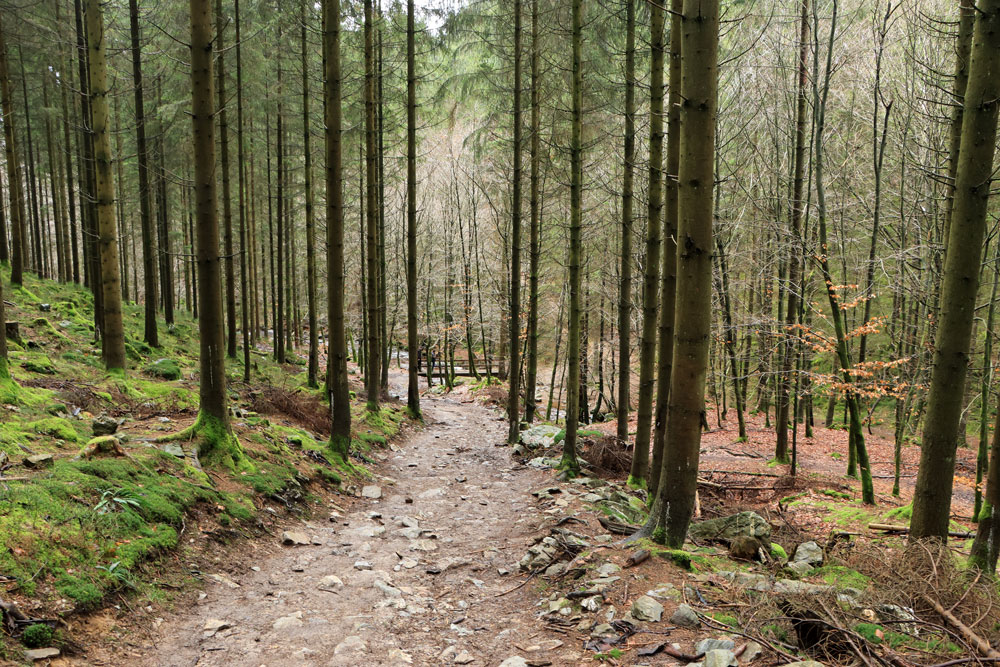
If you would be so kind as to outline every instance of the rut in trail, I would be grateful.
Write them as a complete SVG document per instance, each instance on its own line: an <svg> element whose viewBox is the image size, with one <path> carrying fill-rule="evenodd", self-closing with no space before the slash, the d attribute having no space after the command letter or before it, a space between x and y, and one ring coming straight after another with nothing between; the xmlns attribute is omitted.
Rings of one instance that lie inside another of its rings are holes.
<svg viewBox="0 0 1000 667"><path fill-rule="evenodd" d="M241 563L242 573L230 575L239 588L209 582L204 600L163 623L123 664L184 666L199 665L362 665L451 664L495 665L527 645L546 641L554 649L538 654L556 664L567 664L577 658L550 638L542 636L534 614L535 597L528 586L498 597L518 585L517 563L542 519L529 492L548 481L545 474L513 463L509 448L496 446L504 441L505 423L484 407L451 399L426 397L422 402L427 425L402 445L377 472L390 479L376 479L382 498L360 503L334 523L321 516L296 528L319 544L291 547L275 546L256 562Z"/></svg>

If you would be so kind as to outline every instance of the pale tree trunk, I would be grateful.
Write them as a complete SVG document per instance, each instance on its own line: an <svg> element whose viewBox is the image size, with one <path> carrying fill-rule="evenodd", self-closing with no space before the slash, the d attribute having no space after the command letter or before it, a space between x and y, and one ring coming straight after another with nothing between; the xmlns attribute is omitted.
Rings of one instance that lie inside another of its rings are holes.
<svg viewBox="0 0 1000 667"><path fill-rule="evenodd" d="M100 285L95 288L102 290L103 314L102 346L105 365L108 370L121 370L125 368L125 352L121 297L121 281L117 230L114 205L114 187L109 123L107 73L105 54L106 45L100 0L87 0L86 22L88 53L96 184L97 229L100 266Z"/></svg>
<svg viewBox="0 0 1000 667"><path fill-rule="evenodd" d="M237 111L238 179L239 230L241 255L240 266L240 293L244 375L244 382L250 383L251 361L250 363L251 328L250 321L251 317L249 300L251 291L248 282L248 263L252 261L254 253L247 224L247 204L246 173L247 167L244 138L244 127L241 29L239 0L234 0L235 37L236 43Z"/></svg>
<svg viewBox="0 0 1000 667"><path fill-rule="evenodd" d="M216 23L217 37L216 50L218 94L217 113L219 128L219 139L223 218L225 257L226 323L227 345L227 356L235 359L237 351L235 269L231 199L226 87L225 82L225 55L224 32L226 20L222 10L222 0L216 0Z"/></svg>
<svg viewBox="0 0 1000 667"><path fill-rule="evenodd" d="M677 547L683 546L695 504L701 432L705 403L704 394L709 352L712 315L712 279L714 159L718 76L719 0L684 0L681 20L682 88L680 163L678 178L679 210L674 359L671 380L671 397L667 418L670 426L665 443L661 479L648 522L641 532L650 535L655 541Z"/></svg>
<svg viewBox="0 0 1000 667"><path fill-rule="evenodd" d="M983 0L976 5L978 10L964 101L965 105L945 266L941 287L940 315L934 348L934 358L911 521L911 539L936 538L947 541L950 516L957 437L961 416L980 273L980 268L996 142L998 110L1000 106L1000 0ZM980 513L981 527L986 513L986 529L994 533L993 514L984 506ZM986 503L991 503L991 491L995 498L997 490L987 491Z"/></svg>

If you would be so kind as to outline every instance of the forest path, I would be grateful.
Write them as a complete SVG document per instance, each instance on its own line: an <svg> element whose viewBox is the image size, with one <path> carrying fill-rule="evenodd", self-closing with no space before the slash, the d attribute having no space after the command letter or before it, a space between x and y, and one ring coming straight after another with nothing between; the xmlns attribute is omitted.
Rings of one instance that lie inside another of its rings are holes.
<svg viewBox="0 0 1000 667"><path fill-rule="evenodd" d="M498 597L518 585L517 563L542 519L530 493L549 481L547 474L512 463L509 448L501 447L506 428L496 414L479 405L429 395L421 400L427 426L413 434L378 470L382 498L356 503L345 515L329 522L322 515L297 527L318 544L270 548L255 562L242 563L242 574L233 576L239 588L209 582L204 599L153 629L145 647L131 645L133 661L118 664L187 666L196 665L359 665L452 664L495 665L518 652L514 645L526 646L541 641L533 609L537 598L529 586ZM214 633L207 629L221 621L227 626Z"/></svg>

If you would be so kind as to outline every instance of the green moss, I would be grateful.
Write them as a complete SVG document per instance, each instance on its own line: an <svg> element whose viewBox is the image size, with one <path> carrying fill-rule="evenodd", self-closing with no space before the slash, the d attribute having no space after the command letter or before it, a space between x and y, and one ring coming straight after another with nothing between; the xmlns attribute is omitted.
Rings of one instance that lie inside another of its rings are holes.
<svg viewBox="0 0 1000 667"><path fill-rule="evenodd" d="M25 628L20 639L24 645L29 648L40 648L50 646L54 637L54 629L46 624L36 623Z"/></svg>
<svg viewBox="0 0 1000 667"><path fill-rule="evenodd" d="M729 614L715 612L709 614L713 619L719 622L732 627L740 627L740 622L738 618Z"/></svg>
<svg viewBox="0 0 1000 667"><path fill-rule="evenodd" d="M828 584L832 585L838 588L852 588L863 590L868 587L871 579L857 571L847 567L835 565L827 565L815 570L814 575L819 576Z"/></svg>
<svg viewBox="0 0 1000 667"><path fill-rule="evenodd" d="M167 358L161 358L144 367L143 372L154 377L170 381L178 380L183 376L179 365L175 360Z"/></svg>
<svg viewBox="0 0 1000 667"><path fill-rule="evenodd" d="M780 560L787 560L788 556L784 548L779 544L771 542L770 545L770 553L773 558Z"/></svg>
<svg viewBox="0 0 1000 667"><path fill-rule="evenodd" d="M26 359L21 362L21 366L26 370L33 373L49 375L55 374L56 370L51 360L46 356L38 356Z"/></svg>
<svg viewBox="0 0 1000 667"><path fill-rule="evenodd" d="M912 519L912 503L890 510L884 515L888 519L908 521Z"/></svg>
<svg viewBox="0 0 1000 667"><path fill-rule="evenodd" d="M850 494L838 491L831 489L822 489L821 492L824 495L835 498L840 499L846 500L850 500L853 498Z"/></svg>
<svg viewBox="0 0 1000 667"><path fill-rule="evenodd" d="M207 414L205 411L200 411L197 420L191 426L177 433L157 439L161 442L189 440L197 442L197 451L199 459L203 465L217 465L235 472L253 472L256 468L247 456L237 438L223 421Z"/></svg>
<svg viewBox="0 0 1000 667"><path fill-rule="evenodd" d="M59 593L73 601L77 610L82 611L93 609L99 605L103 598L103 594L100 588L94 583L70 574L65 574L55 582L55 588Z"/></svg>
<svg viewBox="0 0 1000 667"><path fill-rule="evenodd" d="M655 555L665 559L686 570L693 571L698 566L704 568L711 568L711 563L710 559L702 555L690 553L681 549L665 549L658 547L654 547L651 552Z"/></svg>
<svg viewBox="0 0 1000 667"><path fill-rule="evenodd" d="M56 417L50 417L32 422L27 426L34 432L39 434L46 435L69 442L76 442L80 439L78 434L69 421L62 418Z"/></svg>

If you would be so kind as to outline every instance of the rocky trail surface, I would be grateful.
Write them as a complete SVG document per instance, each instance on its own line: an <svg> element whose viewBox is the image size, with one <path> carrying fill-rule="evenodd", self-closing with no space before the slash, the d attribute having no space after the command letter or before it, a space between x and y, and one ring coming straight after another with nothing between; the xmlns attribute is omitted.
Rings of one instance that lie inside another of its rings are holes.
<svg viewBox="0 0 1000 667"><path fill-rule="evenodd" d="M147 638L148 646L131 645L132 658L117 664L189 666L194 665L358 665L467 664L474 665L574 664L579 656L561 642L540 634L530 586L518 589L517 564L542 519L530 492L549 479L545 473L515 464L503 443L504 423L492 412L476 404L429 396L423 400L426 425L392 453L362 494L367 500L344 512L331 507L330 521L321 516L287 530L281 538L287 543L244 565L243 573L213 578L197 604L160 624Z"/></svg>

